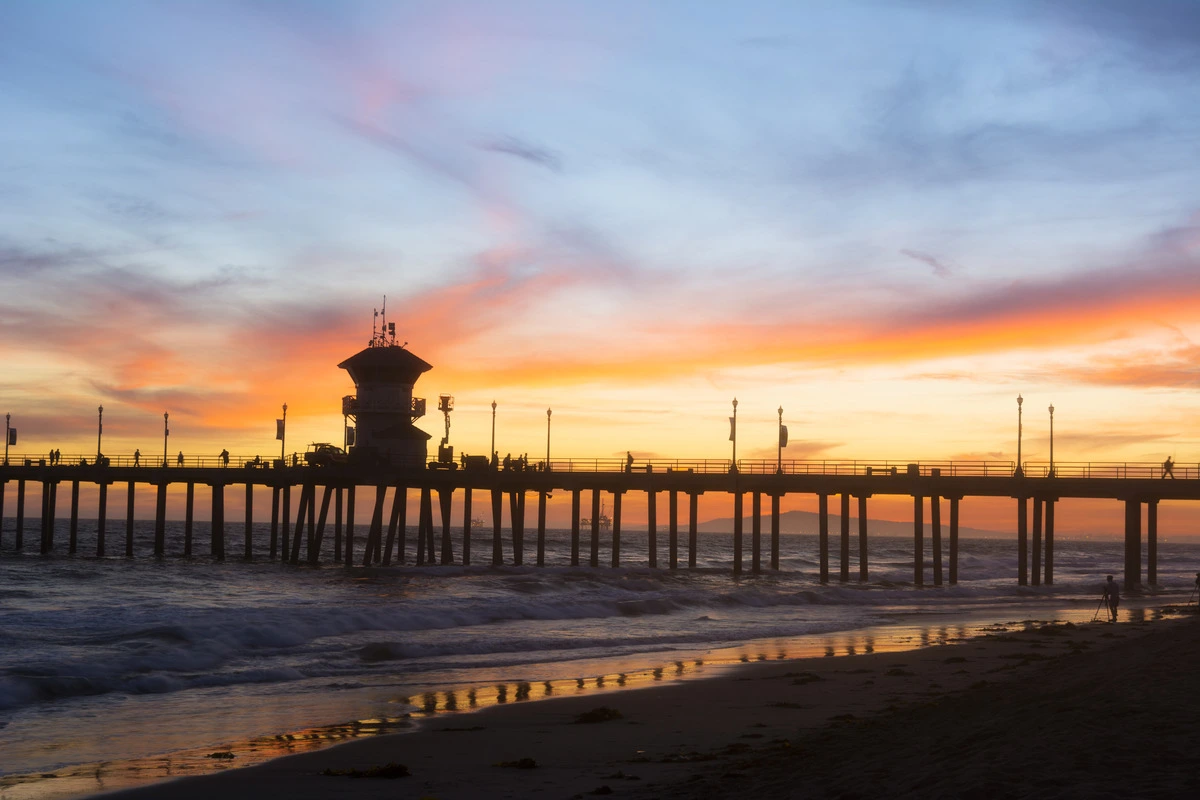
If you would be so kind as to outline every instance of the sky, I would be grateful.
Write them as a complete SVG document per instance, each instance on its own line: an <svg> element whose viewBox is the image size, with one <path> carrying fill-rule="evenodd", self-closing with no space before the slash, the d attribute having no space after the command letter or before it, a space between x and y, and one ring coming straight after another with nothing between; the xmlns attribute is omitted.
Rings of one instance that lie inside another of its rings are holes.
<svg viewBox="0 0 1200 800"><path fill-rule="evenodd" d="M487 453L495 399L497 450L544 456L549 408L553 458L728 459L731 399L738 398L738 458L774 458L779 407L790 436L784 459L1017 460L1018 395L1023 396L1022 459L1046 461L1052 403L1056 462L1200 461L1200 4L1189 2L637 2L3 2L0 10L0 402L21 434L17 451L91 454L102 404L106 452L158 451L169 412L172 453L276 453L274 420L287 402L289 450L342 437L341 397L355 390L338 363L366 345L383 298L400 340L434 367L416 385L417 396L454 395L451 442L459 452ZM417 424L439 440L443 422L435 412Z"/></svg>

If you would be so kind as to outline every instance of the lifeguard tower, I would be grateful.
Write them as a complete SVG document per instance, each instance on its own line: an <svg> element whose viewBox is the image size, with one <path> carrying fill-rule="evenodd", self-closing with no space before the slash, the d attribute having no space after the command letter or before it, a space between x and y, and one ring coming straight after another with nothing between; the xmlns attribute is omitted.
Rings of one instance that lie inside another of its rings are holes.
<svg viewBox="0 0 1200 800"><path fill-rule="evenodd" d="M353 444L349 449L349 460L353 463L424 467L427 459L427 443L431 436L412 424L426 413L426 400L412 396L416 380L432 366L406 349L407 343L396 344L395 323L386 322L386 297L383 311L375 310L372 336L368 347L340 363L338 367L348 372L356 387L356 394L343 397L343 415L354 422Z"/></svg>

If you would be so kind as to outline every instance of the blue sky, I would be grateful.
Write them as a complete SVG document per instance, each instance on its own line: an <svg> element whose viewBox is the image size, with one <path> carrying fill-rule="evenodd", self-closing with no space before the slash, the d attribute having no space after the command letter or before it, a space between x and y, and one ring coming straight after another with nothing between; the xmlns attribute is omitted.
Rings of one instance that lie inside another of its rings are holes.
<svg viewBox="0 0 1200 800"><path fill-rule="evenodd" d="M460 448L486 439L492 398L501 399L512 451L537 450L549 405L565 449L579 455L726 456L725 419L733 395L763 447L744 445L747 456L771 452L776 406L786 407L796 457L1015 458L1014 396L1059 406L1059 453L1074 460L1199 460L1200 275L1196 175L1200 152L1200 4L1083 2L595 3L8 3L0 4L0 328L7 361L0 388L32 449L86 447L96 404L106 405L106 430L129 449L155 436L165 409L197 449L268 449L279 404L289 402L300 438L337 439L341 396L353 390L335 364L362 346L384 293L403 341L435 367L418 390L457 395Z"/></svg>

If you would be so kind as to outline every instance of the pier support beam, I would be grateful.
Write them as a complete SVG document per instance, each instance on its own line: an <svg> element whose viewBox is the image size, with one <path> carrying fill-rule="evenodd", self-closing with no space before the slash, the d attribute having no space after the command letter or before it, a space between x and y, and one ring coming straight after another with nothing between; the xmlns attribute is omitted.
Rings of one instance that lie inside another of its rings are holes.
<svg viewBox="0 0 1200 800"><path fill-rule="evenodd" d="M923 496L914 494L914 585L923 587L924 581L923 523Z"/></svg>
<svg viewBox="0 0 1200 800"><path fill-rule="evenodd" d="M572 512L571 535L571 566L575 567L579 565L580 539L581 491L578 489L572 489Z"/></svg>
<svg viewBox="0 0 1200 800"><path fill-rule="evenodd" d="M524 527L525 493L523 489L518 491L513 491L510 495L510 515L512 535L513 555L513 563L517 566L522 566L524 557Z"/></svg>
<svg viewBox="0 0 1200 800"><path fill-rule="evenodd" d="M958 551L959 529L959 497L950 497L949 546L949 585L956 585L958 581Z"/></svg>
<svg viewBox="0 0 1200 800"><path fill-rule="evenodd" d="M1028 529L1027 498L1023 496L1018 498L1018 523L1017 527L1018 533L1018 585L1024 586L1028 584Z"/></svg>
<svg viewBox="0 0 1200 800"><path fill-rule="evenodd" d="M623 493L619 491L614 491L614 505L612 523L612 553L611 564L613 568L618 568L620 565L622 503Z"/></svg>
<svg viewBox="0 0 1200 800"><path fill-rule="evenodd" d="M828 494L818 494L818 523L819 579L821 583L827 583L829 579L829 557Z"/></svg>
<svg viewBox="0 0 1200 800"><path fill-rule="evenodd" d="M418 518L416 561L416 566L423 566L427 563L434 564L434 556L432 538L432 496L430 487L422 487L420 491Z"/></svg>
<svg viewBox="0 0 1200 800"><path fill-rule="evenodd" d="M156 504L154 542L154 557L163 557L165 553L165 526L167 487L165 479L156 486Z"/></svg>
<svg viewBox="0 0 1200 800"><path fill-rule="evenodd" d="M733 517L734 528L733 533L733 575L740 575L742 569L743 547L743 496L740 490L735 490L734 494Z"/></svg>
<svg viewBox="0 0 1200 800"><path fill-rule="evenodd" d="M315 531L310 534L307 560L310 565L315 566L319 563L319 558L331 499L333 492L333 486L324 486L322 501ZM310 531L312 531L312 509L310 505Z"/></svg>
<svg viewBox="0 0 1200 800"><path fill-rule="evenodd" d="M132 559L134 552L133 542L134 538L135 506L135 481L129 481L127 485L127 503L125 556Z"/></svg>
<svg viewBox="0 0 1200 800"><path fill-rule="evenodd" d="M346 525L345 547L343 556L346 567L349 568L353 566L354 532L356 488L353 484L347 488Z"/></svg>
<svg viewBox="0 0 1200 800"><path fill-rule="evenodd" d="M191 557L192 553L193 539L194 515L194 496L195 484L189 481L186 487L185 518L184 535L184 557Z"/></svg>
<svg viewBox="0 0 1200 800"><path fill-rule="evenodd" d="M592 510L590 524L591 524L590 559L590 565L593 567L598 567L599 559L599 539L601 504L600 488L592 489Z"/></svg>
<svg viewBox="0 0 1200 800"><path fill-rule="evenodd" d="M850 565L850 494L842 492L840 502L840 540L839 555L840 565L839 580L844 583L849 581Z"/></svg>
<svg viewBox="0 0 1200 800"><path fill-rule="evenodd" d="M858 499L858 523L859 545L859 581L865 583L868 579L868 537L867 514L867 495L860 495Z"/></svg>
<svg viewBox="0 0 1200 800"><path fill-rule="evenodd" d="M384 508L387 488L385 485L375 485L375 500L366 539L364 543L362 565L366 567L371 565L375 552L375 544L379 539L382 532ZM286 515L285 517L285 531L286 529Z"/></svg>
<svg viewBox="0 0 1200 800"><path fill-rule="evenodd" d="M698 508L698 493L689 493L689 568L696 568L697 554L698 522L697 518Z"/></svg>
<svg viewBox="0 0 1200 800"><path fill-rule="evenodd" d="M1033 512L1031 546L1031 585L1040 587L1041 583L1042 537L1042 518L1043 502L1042 498L1035 496L1033 500Z"/></svg>
<svg viewBox="0 0 1200 800"><path fill-rule="evenodd" d="M1126 500L1126 578L1124 590L1128 591L1141 587L1141 500Z"/></svg>
<svg viewBox="0 0 1200 800"><path fill-rule="evenodd" d="M655 570L658 566L657 559L657 492L652 488L647 491L647 533L648 559L649 567Z"/></svg>
<svg viewBox="0 0 1200 800"><path fill-rule="evenodd" d="M397 549L397 563L404 564L406 560L406 546L405 542L406 524L407 487L397 485L394 489L391 510L389 515L388 530L382 554L382 564L386 566L390 565L394 548ZM397 545L397 536L399 540Z"/></svg>
<svg viewBox="0 0 1200 800"><path fill-rule="evenodd" d="M217 484L212 487L212 536L211 547L213 557L221 561L225 559L224 501L224 484Z"/></svg>
<svg viewBox="0 0 1200 800"><path fill-rule="evenodd" d="M779 571L780 521L780 509L781 497L777 494L772 494L771 497L770 568L774 571Z"/></svg>
<svg viewBox="0 0 1200 800"><path fill-rule="evenodd" d="M464 518L463 529L462 560L463 566L469 566L471 559L471 549L472 517L473 511L472 507L473 495L473 491L471 487L467 486L464 491Z"/></svg>
<svg viewBox="0 0 1200 800"><path fill-rule="evenodd" d="M248 561L252 560L253 554L253 518L254 496L254 485L252 481L247 481L245 485L245 516L244 539L244 560Z"/></svg>
<svg viewBox="0 0 1200 800"><path fill-rule="evenodd" d="M545 567L546 524L546 520L547 492L541 490L538 494L537 546L536 562L538 567Z"/></svg>
<svg viewBox="0 0 1200 800"><path fill-rule="evenodd" d="M441 565L449 565L453 563L453 551L451 535L451 516L453 492L453 488L438 488L438 495L441 514L442 530L440 560Z"/></svg>
<svg viewBox="0 0 1200 800"><path fill-rule="evenodd" d="M930 496L931 542L933 561L933 577L935 586L943 585L942 541L941 526L940 496L935 493Z"/></svg>
<svg viewBox="0 0 1200 800"><path fill-rule="evenodd" d="M335 497L334 543L334 564L342 563L343 535L344 493L344 487L337 487Z"/></svg>
<svg viewBox="0 0 1200 800"><path fill-rule="evenodd" d="M668 534L669 568L673 570L678 568L678 491L672 488L668 495L669 530Z"/></svg>
<svg viewBox="0 0 1200 800"><path fill-rule="evenodd" d="M292 537L290 554L284 553L284 563L298 564L302 535L305 530L305 515L311 515L311 508L314 502L315 486L307 483L302 485L300 499L297 511L295 528ZM310 520L308 537L311 538L311 530L312 526Z"/></svg>
<svg viewBox="0 0 1200 800"><path fill-rule="evenodd" d="M53 543L56 512L56 497L57 481L43 481L42 485L43 505L41 536L41 554L47 554L53 552Z"/></svg>
<svg viewBox="0 0 1200 800"><path fill-rule="evenodd" d="M7 480L0 480L0 550L2 550L3 542L3 529L4 513L5 497L7 485Z"/></svg>
<svg viewBox="0 0 1200 800"><path fill-rule="evenodd" d="M78 539L78 518L79 496L79 481L73 479L71 493L71 510L69 526L69 553L74 555L77 551ZM2 507L2 499L0 499L0 520L3 520Z"/></svg>
<svg viewBox="0 0 1200 800"><path fill-rule="evenodd" d="M502 525L503 491L494 487L491 491L491 499L493 530L493 543L492 566L499 566L503 565Z"/></svg>
<svg viewBox="0 0 1200 800"><path fill-rule="evenodd" d="M280 557L282 563L286 563L288 559L290 536L289 525L290 527L290 501L291 487L290 483L285 483L282 490L280 541L281 548Z"/></svg>
<svg viewBox="0 0 1200 800"><path fill-rule="evenodd" d="M761 493L755 490L752 494L752 530L751 537L752 573L756 575L761 573Z"/></svg>
<svg viewBox="0 0 1200 800"><path fill-rule="evenodd" d="M272 489L272 504L269 545L269 559L273 560L277 557L279 529L280 497L280 487L274 486Z"/></svg>
<svg viewBox="0 0 1200 800"><path fill-rule="evenodd" d="M1151 499L1146 502L1147 510L1147 562L1146 566L1147 584L1152 585L1157 585L1157 555L1158 499Z"/></svg>
<svg viewBox="0 0 1200 800"><path fill-rule="evenodd" d="M1056 498L1047 498L1045 509L1045 537L1044 584L1053 585L1054 559L1054 523Z"/></svg>
<svg viewBox="0 0 1200 800"><path fill-rule="evenodd" d="M16 523L14 543L14 549L17 553L23 551L26 481L20 478L17 483L17 502Z"/></svg>
<svg viewBox="0 0 1200 800"><path fill-rule="evenodd" d="M98 507L97 514L97 557L101 558L105 557L106 520L108 483L103 481L99 485Z"/></svg>

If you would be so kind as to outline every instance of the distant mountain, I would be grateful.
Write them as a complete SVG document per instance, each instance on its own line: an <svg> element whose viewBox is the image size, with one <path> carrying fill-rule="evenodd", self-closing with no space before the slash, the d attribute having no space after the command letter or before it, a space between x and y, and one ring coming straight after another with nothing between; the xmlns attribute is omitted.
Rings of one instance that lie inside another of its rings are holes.
<svg viewBox="0 0 1200 800"><path fill-rule="evenodd" d="M780 513L780 532L790 534L817 534L819 529L819 514L812 512L796 510ZM874 519L868 518L868 535L899 536L913 536L913 522ZM731 532L735 521L730 517L703 521L698 524L698 529L707 532ZM1003 538L1009 535L1002 532L959 526L959 536L966 538ZM840 535L840 515L830 513L828 526L831 537ZM770 510L764 510L761 524L764 535L770 531ZM941 520L942 533L945 537L949 531L948 512L944 511ZM852 536L858 536L858 517L850 517L850 531ZM752 528L752 518L746 515L743 519L743 531L748 534ZM926 515L925 529L927 536L930 531L930 521Z"/></svg>

